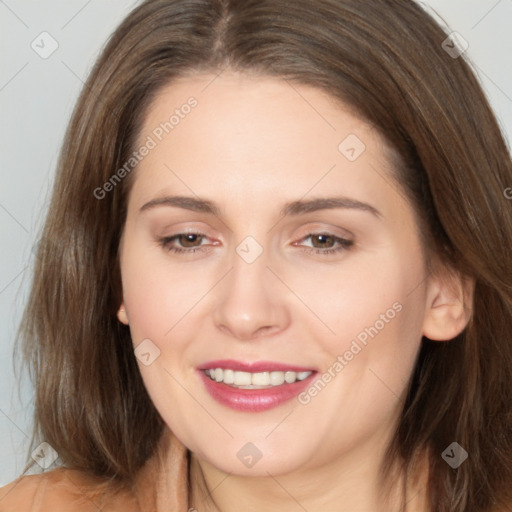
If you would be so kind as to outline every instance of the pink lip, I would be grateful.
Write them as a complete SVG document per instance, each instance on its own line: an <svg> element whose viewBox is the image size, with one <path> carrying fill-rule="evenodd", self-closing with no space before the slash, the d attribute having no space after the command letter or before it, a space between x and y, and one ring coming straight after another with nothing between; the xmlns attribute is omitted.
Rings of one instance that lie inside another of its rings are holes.
<svg viewBox="0 0 512 512"><path fill-rule="evenodd" d="M199 366L198 369L202 370L219 368L226 369L231 369L237 371L251 372L251 373L267 371L293 371L297 372L310 371L316 371L312 368L302 367L267 361L258 361L246 363L234 360L216 360L207 362Z"/></svg>
<svg viewBox="0 0 512 512"><path fill-rule="evenodd" d="M314 370L302 367L286 365L280 363L264 362L244 363L232 360L211 361L198 368L198 373L210 395L218 402L234 410L246 412L262 412L278 406L292 399L310 385L317 372ZM264 389L238 389L223 383L214 381L204 373L204 369L227 368L239 371L257 372L262 371L313 371L311 375L302 381Z"/></svg>

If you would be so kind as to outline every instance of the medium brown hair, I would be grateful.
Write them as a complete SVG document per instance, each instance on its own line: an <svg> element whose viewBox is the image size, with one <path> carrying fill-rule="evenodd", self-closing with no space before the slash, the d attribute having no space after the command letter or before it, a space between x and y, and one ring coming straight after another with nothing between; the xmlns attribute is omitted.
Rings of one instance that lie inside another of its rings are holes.
<svg viewBox="0 0 512 512"><path fill-rule="evenodd" d="M118 252L131 179L122 180L101 200L93 192L104 184L131 157L146 110L162 87L194 70L217 73L227 68L316 86L348 105L382 134L399 156L397 177L432 241L430 249L446 264L475 280L472 321L461 335L445 344L424 339L389 456L400 459L406 469L420 449L429 449L430 480L428 490L432 511L488 511L511 499L512 479L512 205L504 198L504 190L512 184L512 163L502 134L479 84L464 57L452 58L441 46L447 35L422 8L410 0L148 0L132 11L110 38L88 79L77 104L63 146L50 205L39 248L32 289L20 330L22 346L36 389L33 446L44 439L57 450L64 465L128 483L152 453L165 427L145 388L137 366L128 328L117 321L116 312L122 299ZM455 440L469 452L469 458L455 471L442 459L441 454Z"/></svg>

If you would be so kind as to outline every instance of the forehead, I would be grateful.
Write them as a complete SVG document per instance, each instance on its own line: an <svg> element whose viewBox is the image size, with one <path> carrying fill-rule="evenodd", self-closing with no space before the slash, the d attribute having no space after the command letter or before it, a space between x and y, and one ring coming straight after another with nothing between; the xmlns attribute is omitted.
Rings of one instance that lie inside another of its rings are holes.
<svg viewBox="0 0 512 512"><path fill-rule="evenodd" d="M226 129L232 132L257 134L258 138L271 137L279 134L281 139L299 137L309 139L317 145L320 136L336 149L339 137L348 130L365 136L367 131L374 137L378 137L367 123L361 120L350 106L328 94L322 89L280 78L248 75L237 72L224 72L220 74L198 74L181 77L161 89L148 109L143 128L145 134L156 131L157 137L168 135L172 131L175 140L179 139L179 132L187 131L186 126L191 124L197 134L208 133L222 138ZM167 131L163 125L170 122ZM159 126L165 132L160 134ZM188 107L192 102L195 107Z"/></svg>
<svg viewBox="0 0 512 512"><path fill-rule="evenodd" d="M148 143L152 148L137 166L135 184L139 183L138 188L155 190L159 182L165 188L165 182L173 182L180 187L207 197L209 192L229 188L235 194L245 196L284 193L289 190L294 199L312 189L321 194L337 183L344 182L348 192L357 183L378 179L374 169L390 171L391 152L377 132L352 112L350 108L320 89L275 78L249 76L237 73L224 73L220 75L198 75L183 77L162 88L148 109L139 134L138 147Z"/></svg>

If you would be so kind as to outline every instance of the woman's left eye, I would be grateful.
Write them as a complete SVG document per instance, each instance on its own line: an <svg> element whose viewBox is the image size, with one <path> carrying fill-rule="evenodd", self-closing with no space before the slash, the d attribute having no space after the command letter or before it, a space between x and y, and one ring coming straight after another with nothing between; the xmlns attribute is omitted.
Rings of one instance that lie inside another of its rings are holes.
<svg viewBox="0 0 512 512"><path fill-rule="evenodd" d="M353 240L338 237L329 233L312 233L303 238L301 241L311 239L312 245L308 248L307 252L313 252L317 254L329 254L338 253L348 249L354 244Z"/></svg>
<svg viewBox="0 0 512 512"><path fill-rule="evenodd" d="M312 246L306 247L306 252L313 252L317 254L328 254L337 253L348 249L355 243L351 240L343 238L327 233L312 233L301 239L301 243L310 238ZM203 246L202 242L206 240L206 235L202 233L180 233L169 237L160 238L160 242L163 247L168 250L177 253L193 253L199 251L204 252L210 249ZM292 245L299 245L295 243Z"/></svg>

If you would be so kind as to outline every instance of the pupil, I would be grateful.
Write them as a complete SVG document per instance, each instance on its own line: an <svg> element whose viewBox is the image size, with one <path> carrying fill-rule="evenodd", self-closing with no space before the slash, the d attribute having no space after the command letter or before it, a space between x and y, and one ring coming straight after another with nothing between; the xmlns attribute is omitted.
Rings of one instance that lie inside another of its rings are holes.
<svg viewBox="0 0 512 512"><path fill-rule="evenodd" d="M181 240L183 246L187 247L192 245L197 241L198 235L194 234L184 234L186 235L182 235Z"/></svg>
<svg viewBox="0 0 512 512"><path fill-rule="evenodd" d="M322 235L322 234L316 236L317 241L319 241L321 246L330 245L329 243L332 242L332 237L329 235Z"/></svg>

